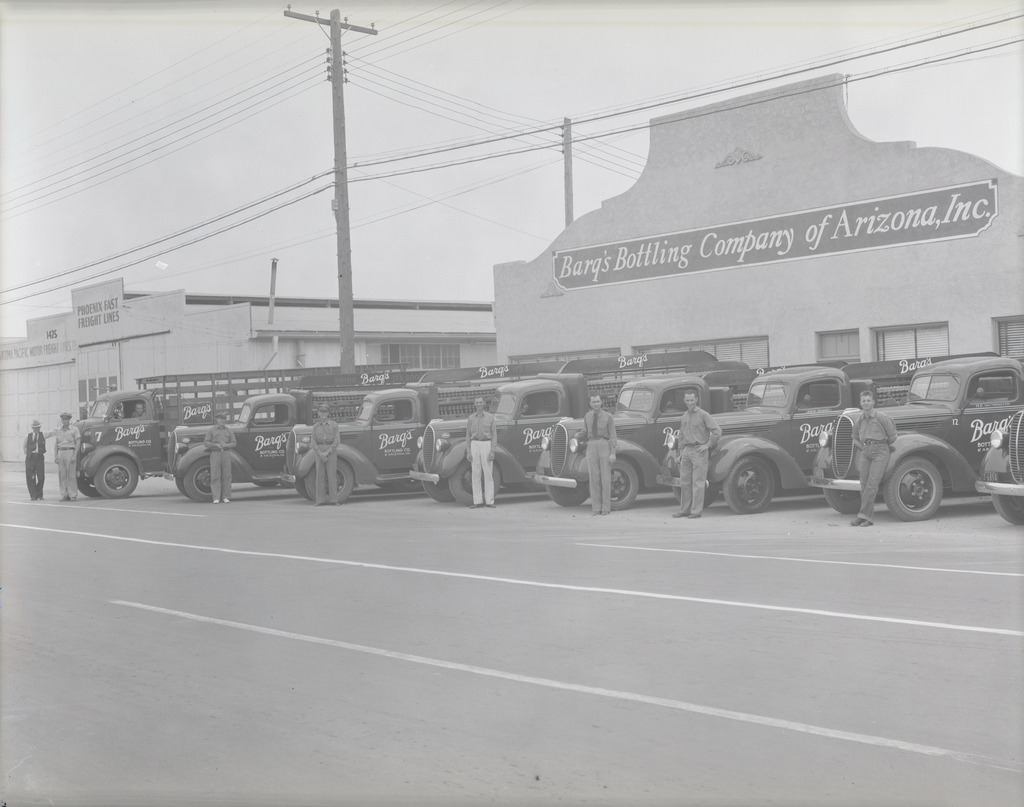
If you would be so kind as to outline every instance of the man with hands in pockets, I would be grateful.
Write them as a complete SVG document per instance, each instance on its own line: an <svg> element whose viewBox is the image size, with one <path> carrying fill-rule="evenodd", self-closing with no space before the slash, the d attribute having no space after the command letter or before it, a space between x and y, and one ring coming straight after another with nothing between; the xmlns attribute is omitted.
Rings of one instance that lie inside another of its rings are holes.
<svg viewBox="0 0 1024 807"><path fill-rule="evenodd" d="M711 415L697 405L697 393L687 391L684 396L685 411L681 417L677 449L679 457L680 483L680 503L678 511L673 514L673 518L687 517L692 519L701 518L707 478L709 454L721 437L722 430Z"/></svg>

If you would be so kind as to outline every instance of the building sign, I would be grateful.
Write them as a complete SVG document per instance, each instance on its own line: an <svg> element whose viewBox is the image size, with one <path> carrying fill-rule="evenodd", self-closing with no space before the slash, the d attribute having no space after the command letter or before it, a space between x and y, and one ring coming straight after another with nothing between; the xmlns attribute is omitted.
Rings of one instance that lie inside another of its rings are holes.
<svg viewBox="0 0 1024 807"><path fill-rule="evenodd" d="M69 326L69 318L66 313L27 321L26 325L27 339L7 342L0 346L0 366L4 369L16 369L70 362L74 360L77 354L77 345L73 335L73 328Z"/></svg>
<svg viewBox="0 0 1024 807"><path fill-rule="evenodd" d="M973 237L986 230L997 215L997 179L863 201L705 228L555 252L553 259L554 281L565 290L668 277L706 271L772 263L919 243Z"/></svg>

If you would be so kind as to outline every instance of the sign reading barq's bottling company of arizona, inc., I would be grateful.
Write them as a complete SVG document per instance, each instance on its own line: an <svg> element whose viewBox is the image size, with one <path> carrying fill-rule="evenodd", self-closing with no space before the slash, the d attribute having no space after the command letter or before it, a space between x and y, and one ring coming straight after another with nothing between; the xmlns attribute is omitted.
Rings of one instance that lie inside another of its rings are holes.
<svg viewBox="0 0 1024 807"><path fill-rule="evenodd" d="M555 252L553 258L554 281L564 290L660 278L705 271L787 261L933 241L972 237L987 229L997 214L997 179L983 181L721 225Z"/></svg>

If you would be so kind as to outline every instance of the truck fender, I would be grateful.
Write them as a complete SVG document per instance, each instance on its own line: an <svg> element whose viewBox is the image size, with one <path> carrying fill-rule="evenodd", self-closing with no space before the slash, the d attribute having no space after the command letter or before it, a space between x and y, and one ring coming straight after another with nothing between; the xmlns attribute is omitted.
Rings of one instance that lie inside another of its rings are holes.
<svg viewBox="0 0 1024 807"><path fill-rule="evenodd" d="M891 452L890 461L886 473L886 478L899 463L913 456L921 456L934 463L955 492L975 492L974 484L978 477L965 458L955 448L945 441L933 435L922 433L906 433L898 435Z"/></svg>
<svg viewBox="0 0 1024 807"><path fill-rule="evenodd" d="M311 448L306 451L299 454L295 466L294 474L296 478L296 487L298 487L300 480L304 479L308 474L314 471L315 465L314 450Z"/></svg>
<svg viewBox="0 0 1024 807"><path fill-rule="evenodd" d="M988 475L995 475L1002 476L1009 475L1010 471L1009 469L1008 454L1001 448L989 448L986 453L981 466L979 476L984 478Z"/></svg>
<svg viewBox="0 0 1024 807"><path fill-rule="evenodd" d="M616 457L629 460L639 472L641 489L658 485L656 477L663 472L664 455L657 457L640 445L630 440L617 439L616 444ZM667 454L667 447L664 452Z"/></svg>
<svg viewBox="0 0 1024 807"><path fill-rule="evenodd" d="M499 444L495 447L494 454L495 458L494 463L499 467L502 483L520 483L528 481L525 471L517 459L503 446Z"/></svg>
<svg viewBox="0 0 1024 807"><path fill-rule="evenodd" d="M758 455L772 465L777 475L780 487L784 489L801 489L807 486L806 477L794 459L776 443L755 436L745 435L724 437L713 452L709 460L708 480L713 483L722 483L736 464L747 456Z"/></svg>
<svg viewBox="0 0 1024 807"><path fill-rule="evenodd" d="M114 444L95 448L84 456L80 455L77 472L79 476L83 476L90 479L94 476L100 465L107 459L116 455L132 462L140 478L143 476L141 463L136 454L122 445Z"/></svg>
<svg viewBox="0 0 1024 807"><path fill-rule="evenodd" d="M353 468L356 484L375 485L377 481L378 471L371 461L361 452L344 443L339 446L337 454L339 462L345 461Z"/></svg>
<svg viewBox="0 0 1024 807"><path fill-rule="evenodd" d="M438 473L442 479L450 479L455 476L455 472L459 465L463 460L470 462L466 452L466 441L462 439L457 442L452 442L452 448L441 457L441 463ZM437 467L436 461L433 467Z"/></svg>

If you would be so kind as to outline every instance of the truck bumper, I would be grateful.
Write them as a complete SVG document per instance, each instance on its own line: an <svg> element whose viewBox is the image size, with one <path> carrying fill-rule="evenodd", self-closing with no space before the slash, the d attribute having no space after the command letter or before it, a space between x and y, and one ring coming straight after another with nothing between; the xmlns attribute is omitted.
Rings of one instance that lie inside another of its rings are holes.
<svg viewBox="0 0 1024 807"><path fill-rule="evenodd" d="M410 478L423 482L427 482L437 485L440 481L441 477L437 474L413 470L409 472Z"/></svg>
<svg viewBox="0 0 1024 807"><path fill-rule="evenodd" d="M530 480L541 485L575 489L578 485L577 479L571 478L567 478L551 476L539 473L527 474L527 476Z"/></svg>
<svg viewBox="0 0 1024 807"><path fill-rule="evenodd" d="M839 479L833 479L818 477L811 477L808 481L808 486L818 488L860 492L861 486L859 480Z"/></svg>
<svg viewBox="0 0 1024 807"><path fill-rule="evenodd" d="M1009 496L1024 497L1024 485L1009 483L1004 483L979 480L974 483L976 491L983 494L990 494L1004 496Z"/></svg>

